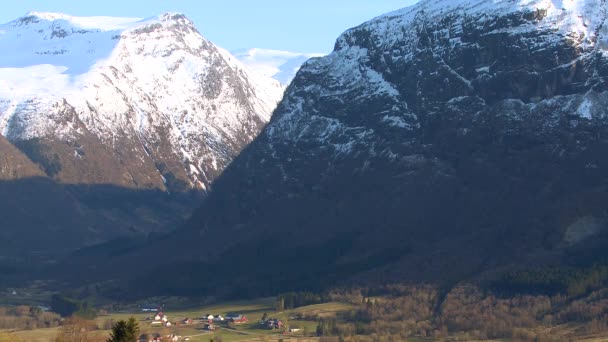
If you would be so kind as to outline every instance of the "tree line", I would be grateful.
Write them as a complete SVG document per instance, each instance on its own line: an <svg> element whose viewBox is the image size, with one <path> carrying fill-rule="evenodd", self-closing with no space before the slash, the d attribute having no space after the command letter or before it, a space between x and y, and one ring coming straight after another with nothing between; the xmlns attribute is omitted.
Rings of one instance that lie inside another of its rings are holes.
<svg viewBox="0 0 608 342"><path fill-rule="evenodd" d="M277 296L275 304L275 310L280 311L287 310L309 305L320 304L328 301L328 297L324 296L310 292L289 292Z"/></svg>

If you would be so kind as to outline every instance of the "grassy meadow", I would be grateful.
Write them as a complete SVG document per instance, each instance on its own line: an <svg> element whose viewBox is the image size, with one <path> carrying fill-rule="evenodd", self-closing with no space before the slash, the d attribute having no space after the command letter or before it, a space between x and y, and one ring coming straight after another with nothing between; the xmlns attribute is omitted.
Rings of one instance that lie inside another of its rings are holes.
<svg viewBox="0 0 608 342"><path fill-rule="evenodd" d="M220 329L210 332L204 330L204 324L196 324L190 325L176 324L170 327L155 327L150 324L155 313L138 311L110 313L98 316L95 320L98 326L103 327L119 320L135 317L139 323L141 333L151 334L158 333L162 335L178 335L195 342L207 342L212 339L226 342L235 341L277 341L281 339L285 341L315 341L319 339L315 337L317 320L301 320L293 319L294 316L323 317L335 317L354 308L351 304L343 303L326 303L277 312L273 308L275 298L266 298L250 301L241 301L198 307L192 307L186 304L165 305L165 313L171 323L179 323L188 317L196 322L206 314L220 315L224 316L228 313L235 312L247 316L249 322L235 325L230 329L226 323L219 324ZM54 342L60 328L50 328L16 331L9 332L15 340L31 342ZM296 333L282 334L282 330L271 330L261 325L260 321L265 313L270 317L282 320L291 328L303 329ZM93 333L93 336L108 336L110 330L100 330Z"/></svg>

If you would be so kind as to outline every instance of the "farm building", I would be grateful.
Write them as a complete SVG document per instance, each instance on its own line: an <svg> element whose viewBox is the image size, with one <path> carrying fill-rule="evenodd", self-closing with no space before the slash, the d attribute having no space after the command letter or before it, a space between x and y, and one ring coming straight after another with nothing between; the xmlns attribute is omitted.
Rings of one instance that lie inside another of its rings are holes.
<svg viewBox="0 0 608 342"><path fill-rule="evenodd" d="M239 314L231 313L226 316L226 320L237 324L249 322L246 316Z"/></svg>

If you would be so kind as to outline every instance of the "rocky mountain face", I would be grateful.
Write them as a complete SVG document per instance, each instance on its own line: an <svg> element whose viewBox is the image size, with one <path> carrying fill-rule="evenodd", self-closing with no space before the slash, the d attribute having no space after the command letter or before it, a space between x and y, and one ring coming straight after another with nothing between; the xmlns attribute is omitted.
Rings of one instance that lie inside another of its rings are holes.
<svg viewBox="0 0 608 342"><path fill-rule="evenodd" d="M0 128L3 134L44 167L47 174L60 182L74 184L111 184L138 189L158 189L172 191L184 191L190 189L206 189L243 146L251 141L268 120L283 92L277 82L253 75L233 57L202 37L191 22L181 14L167 14L148 20L121 18L79 18L59 14L33 13L1 27L0 45L3 51L13 51L0 59Z"/></svg>
<svg viewBox="0 0 608 342"><path fill-rule="evenodd" d="M569 262L562 257L584 249L601 250L606 244L608 165L604 154L608 147L608 29L607 22L608 2L600 0L544 1L423 0L419 4L374 19L345 33L337 40L333 54L304 63L266 129L229 167L183 233L172 238L182 246L181 259L202 261L240 259L221 274L234 283L246 283L249 291L270 292L286 288L310 288L346 279L377 282L402 281L451 283L510 268ZM199 242L191 236L217 241L215 247L189 254L186 247ZM292 271L268 267L268 260L279 260Z"/></svg>
<svg viewBox="0 0 608 342"><path fill-rule="evenodd" d="M53 13L31 13L24 17L0 26L0 49L5 52L0 57L0 133L24 154L19 157L4 157L12 168L2 171L3 179L21 183L32 176L43 177L65 189L86 212L94 214L95 220L74 221L71 227L95 232L87 242L100 241L119 232L149 232L173 228L199 204L197 198L208 190L215 179L242 149L253 140L268 121L283 93L280 83L251 72L234 57L201 36L191 21L181 14L166 14L150 19L93 17L76 17ZM2 139L0 148L16 152ZM59 200L50 196L42 196L49 201ZM42 231L49 228L42 224L37 228ZM27 209L28 198L20 204ZM30 210L29 215L45 215Z"/></svg>

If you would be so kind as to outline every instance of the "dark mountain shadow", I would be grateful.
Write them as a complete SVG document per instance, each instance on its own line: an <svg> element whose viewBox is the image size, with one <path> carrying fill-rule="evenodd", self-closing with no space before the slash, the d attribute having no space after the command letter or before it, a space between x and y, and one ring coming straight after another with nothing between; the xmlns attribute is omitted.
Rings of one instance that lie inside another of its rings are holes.
<svg viewBox="0 0 608 342"><path fill-rule="evenodd" d="M428 163L412 169L411 165L395 164L382 159L337 159L322 153L306 158L300 149L286 150L281 164L262 166L257 163L266 153L267 142L263 136L244 151L215 183L214 189L191 218L176 231L134 239L116 240L69 255L53 272L72 286L103 282L104 294L114 298L136 298L157 295L209 295L233 298L265 296L292 290L320 291L337 286L384 284L394 282L424 283L447 287L465 279L485 281L485 276L511 267L524 268L551 264L586 267L597 261L608 241L607 230L577 241L567 241L568 230L587 229L589 219L604 227L606 218L605 204L608 199L605 172L608 166L601 158L608 145L602 140L589 143L585 153L564 157L548 153L551 143L531 143L516 137L497 137L489 141L481 128L482 134L439 144L428 152L442 156L443 164ZM289 167L288 157L300 161L288 170L293 180L278 181L280 166ZM363 172L356 166L368 161L368 168ZM590 161L598 162L596 167L588 168Z"/></svg>
<svg viewBox="0 0 608 342"><path fill-rule="evenodd" d="M5 267L8 272L2 272L1 278L16 276L20 279L30 279L43 275L45 270L80 248L102 244L115 239L142 239L173 230L183 224L200 202L203 194L196 192L175 193L171 194L157 190L144 190L130 189L109 185L67 185L59 184L47 178L41 177L0 182L0 268ZM49 274L48 279L62 280L59 274Z"/></svg>

